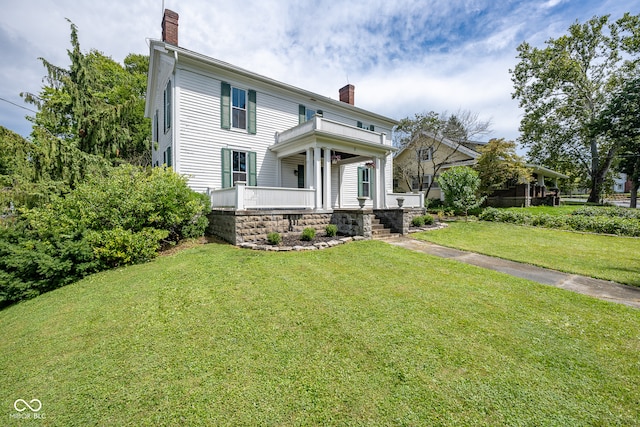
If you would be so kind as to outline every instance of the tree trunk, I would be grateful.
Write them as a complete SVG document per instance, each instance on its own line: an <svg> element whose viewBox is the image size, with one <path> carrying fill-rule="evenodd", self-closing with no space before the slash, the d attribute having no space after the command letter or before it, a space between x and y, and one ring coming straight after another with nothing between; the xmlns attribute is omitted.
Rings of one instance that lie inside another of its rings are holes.
<svg viewBox="0 0 640 427"><path fill-rule="evenodd" d="M633 170L630 176L631 181L630 198L630 208L637 208L637 194L640 181L640 157L637 157L634 166Z"/></svg>
<svg viewBox="0 0 640 427"><path fill-rule="evenodd" d="M602 163L600 164L597 154L597 148L595 148L595 137L592 143L592 164L591 177L592 183L590 196L589 194L588 202L593 203L599 203L603 192L605 179L613 161L617 149L619 145L619 143L614 144L608 151L606 157Z"/></svg>
<svg viewBox="0 0 640 427"><path fill-rule="evenodd" d="M590 203L600 203L600 196L602 192L602 182L597 182L599 181L596 176L592 178L592 183L589 196L587 202Z"/></svg>

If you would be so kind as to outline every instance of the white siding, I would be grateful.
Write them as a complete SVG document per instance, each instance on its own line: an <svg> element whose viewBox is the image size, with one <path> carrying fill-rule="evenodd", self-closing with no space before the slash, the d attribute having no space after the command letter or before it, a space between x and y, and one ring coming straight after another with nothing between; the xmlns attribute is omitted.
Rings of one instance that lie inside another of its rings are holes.
<svg viewBox="0 0 640 427"><path fill-rule="evenodd" d="M208 188L220 188L222 184L221 161L221 149L226 148L257 152L257 185L273 187L297 187L297 178L293 172L299 164L304 164L304 157L283 159L278 170L278 162L275 155L267 148L275 142L275 134L298 125L298 108L300 104L315 110L322 109L325 118L354 126L359 118L346 116L342 113L334 113L327 108L285 93L280 89L274 89L261 82L254 84L244 77L236 81L232 75L216 76L208 71L179 63L174 81L174 114L172 126L176 134L174 152L176 159L174 166L177 172L189 176L189 184L193 189L203 192ZM256 90L257 109L256 114L257 132L254 136L244 131L221 129L220 110L221 81L246 90ZM332 203L337 206L340 186L342 187L343 205L357 206L357 165L348 165L345 169L345 176L338 178L337 167L332 167ZM171 131L164 135L162 123L162 105L157 105L153 108L159 110L159 149L153 152L153 160L162 163L162 153L171 142ZM376 122L364 119L365 124L374 124L376 132L386 132L386 141L391 146L391 130ZM392 164L388 159L386 185L391 192ZM156 100L162 104L162 83Z"/></svg>

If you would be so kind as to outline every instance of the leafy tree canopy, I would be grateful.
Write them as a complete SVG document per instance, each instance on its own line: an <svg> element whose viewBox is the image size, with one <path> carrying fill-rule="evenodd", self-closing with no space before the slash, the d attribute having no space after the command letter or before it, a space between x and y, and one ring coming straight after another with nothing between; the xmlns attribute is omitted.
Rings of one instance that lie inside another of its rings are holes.
<svg viewBox="0 0 640 427"><path fill-rule="evenodd" d="M444 194L445 200L445 204L465 213L465 219L469 210L477 208L483 203L486 197L477 195L480 185L480 179L477 171L467 166L457 166L449 169L440 175L438 182Z"/></svg>
<svg viewBox="0 0 640 427"><path fill-rule="evenodd" d="M530 149L529 154L532 161L575 175L576 170L567 170L566 165L577 165L578 172L589 178L591 188L590 201L595 202L599 201L605 179L620 146L618 141L607 137L602 132L594 132L594 126L616 87L620 85L625 74L635 69L638 64L640 17L628 14L614 22L607 16L595 17L583 24L577 22L570 26L567 34L555 39L547 40L545 48L537 48L524 41L518 48L519 62L511 72L515 90L512 96L518 99L525 113L520 126L522 144Z"/></svg>
<svg viewBox="0 0 640 427"><path fill-rule="evenodd" d="M52 142L60 147L50 147L54 151L65 152L64 159L57 158L69 168L79 163L78 172L83 175L82 165L87 158L81 159L84 154L102 157L114 165L124 162L146 165L150 162L149 120L144 117L144 105L148 57L141 55L130 55L124 60L124 67L95 49L86 54L81 51L76 26L71 23L71 48L68 52L71 63L68 69L54 65L45 59L40 58L47 71L46 84L38 95L27 93L21 94L26 101L38 107L39 111L32 120L34 124L32 135L33 141L47 150Z"/></svg>
<svg viewBox="0 0 640 427"><path fill-rule="evenodd" d="M481 183L479 188L480 192L487 195L503 187L505 184L526 182L531 177L531 171L525 165L524 159L516 154L516 143L512 141L507 141L502 138L500 139L492 139L484 146L480 148L481 154L475 166L475 170L478 172Z"/></svg>

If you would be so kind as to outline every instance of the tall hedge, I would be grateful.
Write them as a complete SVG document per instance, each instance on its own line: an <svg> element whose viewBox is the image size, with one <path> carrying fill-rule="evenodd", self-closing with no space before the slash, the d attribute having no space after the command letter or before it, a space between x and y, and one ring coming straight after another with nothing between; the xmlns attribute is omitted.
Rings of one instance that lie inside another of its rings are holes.
<svg viewBox="0 0 640 427"><path fill-rule="evenodd" d="M207 224L208 200L206 196L189 190L186 179L168 169L158 168L147 170L129 165L124 165L113 169L105 176L94 176L64 196L56 196L45 206L21 211L16 217L2 220L0 224L0 307L20 300L32 297L75 281L88 274L113 267L143 262L154 258L161 247L170 245L183 238L197 237L203 234Z"/></svg>

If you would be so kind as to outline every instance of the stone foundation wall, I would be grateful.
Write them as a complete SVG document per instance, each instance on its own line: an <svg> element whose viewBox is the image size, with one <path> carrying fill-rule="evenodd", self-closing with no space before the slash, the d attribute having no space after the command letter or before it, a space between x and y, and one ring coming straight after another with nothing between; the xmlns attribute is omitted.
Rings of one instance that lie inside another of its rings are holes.
<svg viewBox="0 0 640 427"><path fill-rule="evenodd" d="M395 209L390 209L374 210L375 216L380 219L381 222L391 229L392 233L409 234L409 228L414 217L425 215L426 210L423 208L397 208Z"/></svg>
<svg viewBox="0 0 640 427"><path fill-rule="evenodd" d="M349 236L361 236L367 238L372 238L372 223L373 211L369 209L365 210L355 209L350 209L348 210L334 210L332 217L331 223L336 224L338 228L338 233Z"/></svg>
<svg viewBox="0 0 640 427"><path fill-rule="evenodd" d="M288 233L299 234L306 228L314 228L318 234L323 234L326 226L331 223L331 213L320 213L295 211L291 212L275 211L248 211L214 210L208 215L209 221L209 226L206 234L217 236L235 245L243 243L259 241L267 238L268 233L277 232L283 235Z"/></svg>
<svg viewBox="0 0 640 427"><path fill-rule="evenodd" d="M377 217L395 233L407 234L413 218L425 214L425 208L398 208L381 210L361 209L351 209L335 210L331 213L296 211L252 211L212 210L208 216L209 220L208 235L217 236L235 245L260 241L266 239L268 233L275 232L285 235L289 233L300 235L305 228L314 228L319 235L324 235L326 225L331 224L337 225L339 234L345 236L360 236L368 239L372 237L372 218Z"/></svg>

